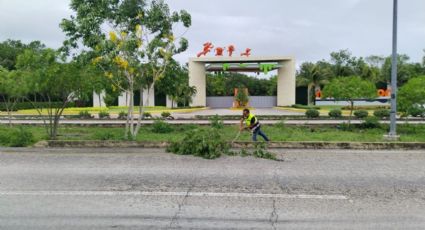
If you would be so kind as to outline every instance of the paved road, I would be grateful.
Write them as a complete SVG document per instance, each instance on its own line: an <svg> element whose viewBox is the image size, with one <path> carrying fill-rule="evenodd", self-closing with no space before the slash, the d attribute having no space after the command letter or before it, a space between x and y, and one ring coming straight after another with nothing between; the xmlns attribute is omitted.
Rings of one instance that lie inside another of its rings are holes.
<svg viewBox="0 0 425 230"><path fill-rule="evenodd" d="M172 229L176 228L219 229L423 229L425 225L425 152L415 151L331 151L279 150L278 155L284 161L275 161L236 157L225 157L215 160L207 160L186 156L178 156L165 153L161 150L144 149L0 149L0 229Z"/></svg>
<svg viewBox="0 0 425 230"><path fill-rule="evenodd" d="M224 115L241 115L243 111L239 110L224 108L208 108L210 109L201 110L190 112L183 112L185 113L177 112L173 112L172 115L177 118L193 118L197 115L217 115L215 114ZM285 115L303 115L306 113L297 111L281 109L273 108L258 108L254 109L250 110L255 114L259 116L264 115L274 115L278 116Z"/></svg>

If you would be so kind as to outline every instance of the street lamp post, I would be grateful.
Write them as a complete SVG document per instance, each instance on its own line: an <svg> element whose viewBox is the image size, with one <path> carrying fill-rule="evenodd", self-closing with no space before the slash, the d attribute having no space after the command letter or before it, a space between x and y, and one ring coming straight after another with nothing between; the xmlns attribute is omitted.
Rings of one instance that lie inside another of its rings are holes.
<svg viewBox="0 0 425 230"><path fill-rule="evenodd" d="M393 0L393 24L392 47L392 59L391 82L391 101L390 124L390 131L388 135L388 138L393 139L398 139L398 137L396 131L396 115L397 109L396 105L397 87L397 61L398 57L397 52L397 24L398 4L398 0Z"/></svg>

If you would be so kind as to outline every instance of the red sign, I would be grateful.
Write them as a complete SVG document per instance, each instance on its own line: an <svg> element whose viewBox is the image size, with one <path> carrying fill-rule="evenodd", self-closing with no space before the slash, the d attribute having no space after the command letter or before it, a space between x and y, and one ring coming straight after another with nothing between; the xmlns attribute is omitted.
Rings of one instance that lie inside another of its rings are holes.
<svg viewBox="0 0 425 230"><path fill-rule="evenodd" d="M249 57L250 55L251 48L250 50L250 48L246 48L245 52L240 54L242 55L240 56L244 56Z"/></svg>
<svg viewBox="0 0 425 230"><path fill-rule="evenodd" d="M223 54L224 48L220 47L218 47L215 49L216 53L215 56L223 56Z"/></svg>
<svg viewBox="0 0 425 230"><path fill-rule="evenodd" d="M203 46L203 51L197 54L197 57L200 57L202 55L206 56L206 54L210 52L213 47L214 47L211 42L207 42L203 44L204 48Z"/></svg>
<svg viewBox="0 0 425 230"><path fill-rule="evenodd" d="M199 57L203 55L206 56L214 47L212 43L211 42L207 42L203 44L203 50L197 54L197 57ZM223 56L223 53L226 48L227 47L218 47L216 48L215 49L215 56ZM230 58L232 56L233 52L237 51L236 50L234 45L229 45L227 48L227 52ZM251 54L251 50L250 48L246 48L244 53L241 53L241 56L244 56L249 57Z"/></svg>

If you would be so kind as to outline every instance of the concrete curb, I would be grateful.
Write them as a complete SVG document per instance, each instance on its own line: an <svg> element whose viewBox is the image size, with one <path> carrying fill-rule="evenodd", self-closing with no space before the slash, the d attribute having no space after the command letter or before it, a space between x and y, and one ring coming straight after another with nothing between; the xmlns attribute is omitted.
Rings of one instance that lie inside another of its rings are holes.
<svg viewBox="0 0 425 230"><path fill-rule="evenodd" d="M414 142L416 143L408 142L271 142L268 144L268 148L276 148L299 149L342 149L365 150L425 150L425 142ZM251 148L255 145L251 142L235 142L232 147L239 148Z"/></svg>
<svg viewBox="0 0 425 230"><path fill-rule="evenodd" d="M425 142L270 142L268 144L268 148L302 149L342 149L365 150L425 150ZM41 141L35 144L34 147L46 148L50 147L55 148L166 148L171 142L165 142L145 141L141 142L133 141L56 141ZM234 142L232 145L233 148L254 148L254 142Z"/></svg>

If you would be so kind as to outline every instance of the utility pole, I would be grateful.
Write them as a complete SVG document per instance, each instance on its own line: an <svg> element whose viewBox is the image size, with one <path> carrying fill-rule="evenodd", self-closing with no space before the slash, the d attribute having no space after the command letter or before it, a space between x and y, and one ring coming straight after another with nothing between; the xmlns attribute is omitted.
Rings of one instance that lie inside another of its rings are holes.
<svg viewBox="0 0 425 230"><path fill-rule="evenodd" d="M396 124L397 106L396 102L397 96L397 63L398 59L397 50L397 26L398 4L398 0L393 0L393 23L392 46L392 59L391 82L391 101L390 124L390 131L388 135L386 137L393 140L399 138L399 136L397 136L396 129Z"/></svg>

